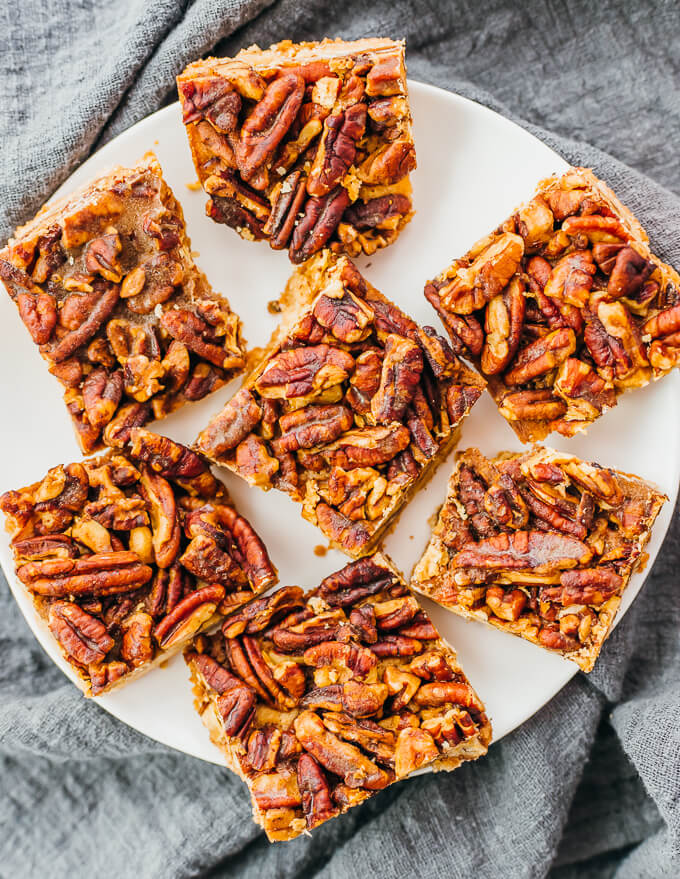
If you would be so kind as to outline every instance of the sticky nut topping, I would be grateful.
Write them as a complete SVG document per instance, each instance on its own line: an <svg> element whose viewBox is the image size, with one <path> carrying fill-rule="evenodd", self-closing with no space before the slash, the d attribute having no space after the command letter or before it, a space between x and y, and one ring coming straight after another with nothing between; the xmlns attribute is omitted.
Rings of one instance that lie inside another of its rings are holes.
<svg viewBox="0 0 680 879"><path fill-rule="evenodd" d="M445 646L416 601L378 555L351 563L305 595L298 587L287 587L255 602L224 622L220 634L199 636L185 654L201 703L212 702L233 754L249 785L258 817L271 839L289 838L314 827L424 765L465 751L469 758L484 752L491 734L484 707L457 664L455 654ZM419 639L403 634L412 630L418 624Z"/></svg>
<svg viewBox="0 0 680 879"><path fill-rule="evenodd" d="M215 221L233 227L242 237L252 240L268 239L272 249L288 249L291 261L301 263L326 246L351 255L368 254L393 242L413 214L408 176L416 166L402 44L386 40L374 40L372 47L336 42L337 57L329 59L330 40L319 44L319 59L296 65L296 46L281 43L262 53L259 49L244 50L234 59L210 59L190 65L178 78L178 93L199 179L210 198L205 211ZM315 49L304 43L307 57Z"/></svg>
<svg viewBox="0 0 680 879"><path fill-rule="evenodd" d="M358 553L375 535L402 502L404 491L423 472L480 395L483 386L454 354L448 342L431 327L421 328L366 284L347 257L318 256L293 276L292 285L304 283L317 292L277 347L255 370L246 384L200 434L195 447L217 463L224 464L255 486L281 488L303 503L303 515L318 525L331 541L350 553Z"/></svg>
<svg viewBox="0 0 680 879"><path fill-rule="evenodd" d="M414 572L413 587L447 605L567 655L589 672L610 625L631 572L636 568L653 522L666 498L639 480L546 448L537 447L530 453L486 459L475 448L461 454L449 484L449 492L429 546Z"/></svg>
<svg viewBox="0 0 680 879"><path fill-rule="evenodd" d="M239 322L226 301L210 291L191 259L181 211L162 178L158 162L149 154L136 168L119 170L94 182L64 205L39 216L0 252L0 278L15 302L22 319L50 369L67 390L64 398L83 452L89 453L114 439L116 419L133 404L150 404L137 411L137 423L166 415L187 400L199 399L242 370L245 362Z"/></svg>
<svg viewBox="0 0 680 879"><path fill-rule="evenodd" d="M608 188L585 169L572 169L564 175L544 181L533 198L425 288L425 296L440 314L457 353L467 353L484 376L491 377L490 388L504 416L512 423L523 441L542 439L553 429L571 437L615 404L620 392L643 385L680 364L680 276L651 253L637 224Z"/></svg>
<svg viewBox="0 0 680 879"><path fill-rule="evenodd" d="M0 495L0 506L10 532L17 574L89 694L94 696L155 660L163 651L184 643L226 607L232 611L275 581L276 573L261 541L248 522L235 511L222 484L213 477L205 459L183 445L139 427L133 427L126 447L98 459L52 468L40 483Z"/></svg>

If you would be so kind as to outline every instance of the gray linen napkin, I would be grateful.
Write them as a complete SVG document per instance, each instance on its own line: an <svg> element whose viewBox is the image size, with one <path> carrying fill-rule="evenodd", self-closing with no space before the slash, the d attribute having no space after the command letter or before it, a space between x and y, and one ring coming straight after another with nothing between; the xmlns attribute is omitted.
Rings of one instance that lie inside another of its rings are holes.
<svg viewBox="0 0 680 879"><path fill-rule="evenodd" d="M349 814L290 844L270 846L250 820L246 788L228 772L172 751L132 731L80 696L34 642L4 583L0 581L0 877L182 877L199 875L253 877L521 877L649 879L680 875L680 604L676 580L680 564L680 521L677 515L645 588L606 646L595 673L577 677L547 706L475 765L466 765L453 775L425 776L395 786ZM642 219L659 254L680 266L680 197L680 151L676 145L680 119L680 15L676 2L511 2L438 4L432 0L324 3L319 0L196 0L130 0L126 3L26 0L0 8L0 76L5 111L1 114L0 239L25 220L91 150L174 97L174 76L191 60L208 51L228 52L253 42L376 34L408 38L409 75L458 91L517 119L572 162L594 167ZM1 432L12 429L5 414Z"/></svg>

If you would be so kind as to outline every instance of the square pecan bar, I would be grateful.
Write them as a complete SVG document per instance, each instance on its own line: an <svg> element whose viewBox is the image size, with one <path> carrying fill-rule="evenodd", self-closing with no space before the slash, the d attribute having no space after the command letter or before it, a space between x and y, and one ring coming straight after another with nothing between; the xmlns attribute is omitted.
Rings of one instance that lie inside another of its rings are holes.
<svg viewBox="0 0 680 879"><path fill-rule="evenodd" d="M466 254L425 287L425 296L440 314L458 353L466 352L488 381L490 391L503 414L523 442L542 439L555 429L567 437L585 429L606 410L616 405L619 394L660 377L680 362L680 275L650 252L647 235L637 220L608 187L588 169L572 168L565 175L542 180L535 195L493 233L479 242Z"/></svg>
<svg viewBox="0 0 680 879"><path fill-rule="evenodd" d="M245 358L238 317L231 312L228 301L215 293L193 261L182 210L164 179L156 157L150 152L133 168L118 168L64 198L43 208L30 223L20 228L0 254L0 276L48 367L66 389L64 400L72 418L80 446L86 454L106 445L123 448L131 427L162 417L188 401L198 400L244 370Z"/></svg>
<svg viewBox="0 0 680 879"><path fill-rule="evenodd" d="M630 576L641 561L655 519L667 497L638 477L602 467L547 448L537 447L525 454L504 453L491 460L474 448L459 455L430 543L413 572L411 587L463 617L482 621L555 651L578 664L583 671L591 671L607 636Z"/></svg>
<svg viewBox="0 0 680 879"><path fill-rule="evenodd" d="M403 42L373 38L349 42L338 40L296 44L286 40L262 51L257 45L241 51L233 58L210 58L192 63L178 78L178 91L195 166L201 183L209 198L206 213L216 221L234 227L242 237L252 240L267 239L274 250L288 248L291 261L300 263L325 246L356 256L391 244L412 216L410 174L416 163L407 90Z"/></svg>
<svg viewBox="0 0 680 879"><path fill-rule="evenodd" d="M456 654L441 638L386 556L378 554L354 562L324 579L315 590L305 593L297 586L286 587L251 603L225 621L219 634L198 636L185 658L190 667L198 711L214 742L224 753L228 766L246 782L251 794L255 821L263 827L270 841L289 840L345 811L421 767L449 771L486 753L492 730L483 705L458 664Z"/></svg>
<svg viewBox="0 0 680 879"><path fill-rule="evenodd" d="M0 496L0 504L12 542L17 575L79 679L80 688L90 697L132 680L182 648L191 637L275 583L278 576L261 541L248 522L237 513L223 484L212 475L206 461L187 447L141 428L132 428L129 447L76 463L52 468L41 482Z"/></svg>
<svg viewBox="0 0 680 879"><path fill-rule="evenodd" d="M459 423L482 393L484 383L454 355L448 343L430 327L421 328L365 281L348 258L324 250L295 271L282 298L289 309L264 356L236 395L199 435L196 448L210 459L225 466L255 486L281 489L303 505L302 516L318 526L334 545L354 557L368 554L377 544L389 521L447 454L457 439Z"/></svg>

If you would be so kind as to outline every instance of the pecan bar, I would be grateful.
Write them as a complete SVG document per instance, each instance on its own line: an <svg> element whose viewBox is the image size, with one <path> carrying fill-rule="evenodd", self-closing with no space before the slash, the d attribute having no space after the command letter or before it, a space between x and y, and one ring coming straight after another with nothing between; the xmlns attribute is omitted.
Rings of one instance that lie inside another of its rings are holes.
<svg viewBox="0 0 680 879"><path fill-rule="evenodd" d="M326 249L295 271L282 298L290 307L264 357L235 396L198 436L197 450L259 487L281 489L303 505L302 516L318 526L332 543L353 557L365 555L375 548L389 521L452 447L458 436L457 427L482 392L483 382L454 355L448 343L430 327L421 328L365 281L347 256L336 256Z"/></svg>
<svg viewBox="0 0 680 879"><path fill-rule="evenodd" d="M404 43L385 39L364 39L352 42L339 40L294 44L287 40L262 51L257 45L241 51L233 58L210 58L192 63L178 78L178 91L195 166L201 183L209 197L206 213L216 221L234 227L242 237L252 240L267 239L274 250L288 248L291 261L301 263L326 245L354 256L392 244L412 215L410 175L416 164L404 62Z"/></svg>
<svg viewBox="0 0 680 879"><path fill-rule="evenodd" d="M667 498L638 477L602 467L547 448L537 447L525 454L504 453L490 461L474 448L459 455L431 541L413 573L411 587L462 616L483 621L558 653L578 664L583 671L591 671L610 629L625 588L642 555L656 517Z"/></svg>
<svg viewBox="0 0 680 879"><path fill-rule="evenodd" d="M572 168L565 175L542 180L533 198L425 288L425 295L444 321L457 353L466 353L489 382L489 389L502 413L523 442L542 439L555 429L567 437L583 430L616 402L619 394L658 378L680 363L680 275L650 252L646 231L609 188L588 169Z"/></svg>
<svg viewBox="0 0 680 879"><path fill-rule="evenodd" d="M17 575L79 679L79 684L87 696L100 694L137 677L184 646L190 638L276 582L276 572L259 537L247 521L237 513L223 484L212 475L206 461L185 446L141 428L132 428L129 447L77 463L52 468L41 482L0 496L0 504L12 542Z"/></svg>
<svg viewBox="0 0 680 879"><path fill-rule="evenodd" d="M215 293L193 261L181 207L165 182L155 156L149 152L135 168L117 168L66 198L43 208L32 221L18 230L0 255L0 276L48 367L66 389L64 397L81 449L87 454L105 445L123 448L132 427L163 416L190 400L198 400L244 370L245 361L238 317L231 312L228 301Z"/></svg>
<svg viewBox="0 0 680 879"><path fill-rule="evenodd" d="M220 634L198 637L185 656L191 670L197 708L215 744L223 750L228 766L246 782L251 793L255 821L263 827L270 841L291 839L343 812L422 766L448 771L487 752L492 729L482 703L459 666L455 652L439 638L437 631L385 556L378 554L351 563L322 581L319 587L305 594L298 586L286 587L253 602L225 621Z"/></svg>

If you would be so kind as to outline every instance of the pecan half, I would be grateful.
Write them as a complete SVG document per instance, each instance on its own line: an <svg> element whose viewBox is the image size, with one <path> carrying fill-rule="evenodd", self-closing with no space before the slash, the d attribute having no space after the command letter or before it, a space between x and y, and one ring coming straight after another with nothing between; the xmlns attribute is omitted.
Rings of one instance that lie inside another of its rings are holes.
<svg viewBox="0 0 680 879"><path fill-rule="evenodd" d="M358 745L365 751L377 758L382 763L392 767L394 761L394 750L396 739L393 732L385 729L375 722L365 719L358 719L341 712L329 712L322 715L322 721L325 727L340 738ZM386 670L386 677L388 671L394 667L388 666Z"/></svg>
<svg viewBox="0 0 680 879"><path fill-rule="evenodd" d="M307 191L311 196L320 197L324 196L340 182L354 161L357 144L365 132L366 122L366 104L359 103L337 113L333 113L326 118L323 131L307 183Z"/></svg>
<svg viewBox="0 0 680 879"><path fill-rule="evenodd" d="M154 652L151 637L151 632L153 624L153 619L148 613L136 612L122 622L121 629L123 635L121 647L121 658L134 667L139 667L152 660Z"/></svg>
<svg viewBox="0 0 680 879"><path fill-rule="evenodd" d="M172 297L177 286L182 283L184 273L181 263L164 251L153 256L137 267L125 277L120 291L121 298L125 298L127 308L135 314L150 314L158 304L162 304Z"/></svg>
<svg viewBox="0 0 680 879"><path fill-rule="evenodd" d="M201 580L218 583L232 590L236 587L245 586L245 578L239 565L228 552L221 548L213 538L204 533L196 533L179 559L180 564L190 573Z"/></svg>
<svg viewBox="0 0 680 879"><path fill-rule="evenodd" d="M74 559L61 559L55 558L42 561L30 562L18 568L17 575L30 591L43 595L59 598L68 596L90 595L103 596L133 591L149 581L153 572L149 566L141 564L136 553L128 551L111 551Z"/></svg>
<svg viewBox="0 0 680 879"><path fill-rule="evenodd" d="M229 671L225 666L219 663L207 654L200 654L191 652L187 654L187 660L196 666L208 686L212 688L217 694L221 695L232 689L243 687L243 682Z"/></svg>
<svg viewBox="0 0 680 879"><path fill-rule="evenodd" d="M276 772L259 774L251 781L251 792L259 809L266 811L274 809L279 810L301 807L301 796L297 779L297 773L290 767L281 767Z"/></svg>
<svg viewBox="0 0 680 879"><path fill-rule="evenodd" d="M105 279L114 283L120 283L122 276L122 270L117 258L122 248L121 242L118 234L114 232L90 240L84 250L84 256L85 266L88 272L100 274Z"/></svg>
<svg viewBox="0 0 680 879"><path fill-rule="evenodd" d="M486 336L481 356L481 369L487 375L495 375L503 371L515 355L519 344L525 313L524 285L519 278L513 278L504 292L495 297L488 303L485 315L485 326Z"/></svg>
<svg viewBox="0 0 680 879"><path fill-rule="evenodd" d="M551 389L530 389L505 395L502 399L499 411L510 421L524 420L533 421L552 421L563 416L567 410L567 405L565 401L553 395Z"/></svg>
<svg viewBox="0 0 680 879"><path fill-rule="evenodd" d="M22 320L28 329L35 344L40 345L46 344L52 336L57 322L56 302L53 296L47 292L39 291L35 296L30 293L19 293L16 299L17 306Z"/></svg>
<svg viewBox="0 0 680 879"><path fill-rule="evenodd" d="M351 427L353 422L353 414L343 405L331 405L323 406L311 405L282 416L279 422L281 434L271 445L277 455L281 452L295 452L302 448L310 448L316 445L332 442Z"/></svg>
<svg viewBox="0 0 680 879"><path fill-rule="evenodd" d="M644 258L631 247L626 246L619 250L612 268L607 287L608 296L612 298L631 297L637 293L648 278L654 269L654 264Z"/></svg>
<svg viewBox="0 0 680 879"><path fill-rule="evenodd" d="M413 619L420 610L418 603L412 596L407 596L378 603L374 605L374 611L377 627L381 633L385 631L390 631L400 629L407 623Z"/></svg>
<svg viewBox="0 0 680 879"><path fill-rule="evenodd" d="M307 648L303 655L303 659L306 664L317 668L337 664L343 665L350 669L356 677L365 677L377 665L377 659L370 649L364 648L352 643L346 643L333 640L329 640Z"/></svg>
<svg viewBox="0 0 680 879"><path fill-rule="evenodd" d="M382 362L381 352L375 348L370 348L361 353L356 359L354 372L350 379L350 387L346 395L347 401L357 414L365 414L370 411L372 398L377 391L380 385Z"/></svg>
<svg viewBox="0 0 680 879"><path fill-rule="evenodd" d="M167 649L178 643L184 642L194 635L200 628L212 618L220 601L224 598L225 592L224 587L214 584L202 588L190 593L168 614L157 624L154 630L154 635L160 646Z"/></svg>
<svg viewBox="0 0 680 879"><path fill-rule="evenodd" d="M237 126L239 113L241 109L241 98L232 85L222 77L205 77L189 82L183 82L178 85L182 101L183 124L195 122L206 117L217 130L226 133L234 131Z"/></svg>
<svg viewBox="0 0 680 879"><path fill-rule="evenodd" d="M459 568L480 568L486 570L532 570L535 574L574 567L588 562L593 556L592 550L582 541L570 536L548 532L518 530L511 533L503 533L464 547L455 555L452 563Z"/></svg>
<svg viewBox="0 0 680 879"><path fill-rule="evenodd" d="M442 304L438 288L434 283L428 283L425 287L424 293L425 297L435 309L440 316L452 340L454 351L459 354L467 350L476 357L481 354L485 339L482 327L477 319L472 315L462 316L447 310Z"/></svg>
<svg viewBox="0 0 680 879"><path fill-rule="evenodd" d="M244 206L237 196L221 196L213 194L206 204L206 214L216 222L227 225L242 234L242 230L247 230L255 240L261 240L264 236L263 224L258 217ZM259 212L265 210L264 202L259 208ZM238 191L234 186L234 193Z"/></svg>
<svg viewBox="0 0 680 879"><path fill-rule="evenodd" d="M185 589L185 581L183 571L179 563L175 562L170 568L158 569L146 602L146 606L149 614L153 617L165 616L173 610L184 595Z"/></svg>
<svg viewBox="0 0 680 879"><path fill-rule="evenodd" d="M119 298L119 286L106 282L96 282L97 300L89 310L88 315L79 326L61 337L57 343L49 349L49 357L54 363L59 363L67 359L80 347L90 340L111 314Z"/></svg>
<svg viewBox="0 0 680 879"><path fill-rule="evenodd" d="M233 369L243 366L244 362L242 357L225 350L219 343L220 339L215 330L210 324L191 311L184 309L173 308L164 312L161 316L160 321L161 326L175 339L185 344L187 348L194 352L215 366L225 369Z"/></svg>
<svg viewBox="0 0 680 879"><path fill-rule="evenodd" d="M140 490L147 503L153 536L153 545L155 561L160 568L167 568L174 562L180 549L181 531L176 508L174 492L167 480L152 471L148 466L144 465L141 469Z"/></svg>
<svg viewBox="0 0 680 879"><path fill-rule="evenodd" d="M370 324L374 316L373 310L363 301L355 296L351 291L343 287L338 290L334 290L323 293L318 297L314 305L313 313L318 324L328 330L341 341L350 344L360 341L370 333Z"/></svg>
<svg viewBox="0 0 680 879"><path fill-rule="evenodd" d="M563 652L568 652L578 649L580 643L576 639L569 637L556 629L545 626L539 630L538 635L539 643L545 647Z"/></svg>
<svg viewBox="0 0 680 879"><path fill-rule="evenodd" d="M560 582L563 588L561 598L564 607L576 604L601 605L612 596L619 592L623 583L623 578L614 571L607 568L595 568L586 570L564 571L560 576Z"/></svg>
<svg viewBox="0 0 680 879"><path fill-rule="evenodd" d="M248 739L247 755L246 759L251 768L257 772L268 771L274 768L282 738L282 731L272 726L266 726L251 733Z"/></svg>
<svg viewBox="0 0 680 879"><path fill-rule="evenodd" d="M225 406L221 412L211 420L209 424L199 435L197 442L198 449L212 457L218 457L239 445L258 423L262 414L262 410L252 395L246 388L242 388Z"/></svg>
<svg viewBox="0 0 680 879"><path fill-rule="evenodd" d="M294 228L289 249L289 255L292 262L296 264L302 263L325 245L335 230L350 202L349 195L344 187L338 186L322 198L313 197L308 199L303 216Z"/></svg>
<svg viewBox="0 0 680 879"><path fill-rule="evenodd" d="M82 389L83 400L88 421L95 428L100 431L108 424L115 413L122 397L123 389L123 373L119 370L109 374L103 367L92 371L84 381Z"/></svg>
<svg viewBox="0 0 680 879"><path fill-rule="evenodd" d="M648 319L642 327L642 334L646 336L650 336L654 339L677 333L680 329L680 304L676 304Z"/></svg>
<svg viewBox="0 0 680 879"><path fill-rule="evenodd" d="M302 103L305 87L304 79L295 73L287 73L279 76L268 85L262 97L243 124L235 152L240 171L246 180L252 179L256 173L271 157L293 123Z"/></svg>
<svg viewBox="0 0 680 879"><path fill-rule="evenodd" d="M582 308L587 305L596 269L591 252L587 250L578 250L564 256L556 263L544 288L544 294L551 299L563 301L578 308Z"/></svg>
<svg viewBox="0 0 680 879"><path fill-rule="evenodd" d="M594 418L605 409L616 405L616 395L614 390L587 364L576 358L570 357L562 365L555 380L554 389L558 395L564 398L572 409L576 411L586 419Z"/></svg>
<svg viewBox="0 0 680 879"><path fill-rule="evenodd" d="M220 523L229 531L237 544L244 569L256 592L261 591L276 581L276 570L270 560L266 549L263 543L248 521L237 513L234 508L226 505L213 505L217 512Z"/></svg>
<svg viewBox="0 0 680 879"><path fill-rule="evenodd" d="M625 229L619 220L613 216L603 216L599 214L592 215L570 216L563 221L562 226L563 232L572 237L586 236L591 243L602 242L615 242L627 240L628 236Z"/></svg>
<svg viewBox="0 0 680 879"><path fill-rule="evenodd" d="M345 351L322 344L322 345L294 348L281 352L269 362L255 383L256 388L262 397L281 398L291 398L305 396L313 392L318 392L345 381L354 366L354 358Z"/></svg>
<svg viewBox="0 0 680 879"><path fill-rule="evenodd" d="M418 705L425 708L436 707L449 702L471 708L477 711L483 711L483 706L472 688L468 683L460 682L438 682L422 684L415 695L414 700Z"/></svg>
<svg viewBox="0 0 680 879"><path fill-rule="evenodd" d="M396 140L380 147L368 156L357 169L357 175L363 183L375 186L390 186L399 182L416 167L416 158L414 146L409 140Z"/></svg>
<svg viewBox="0 0 680 879"><path fill-rule="evenodd" d="M446 393L446 405L451 424L455 426L469 411L482 394L483 388L469 385L464 385L452 384L448 386Z"/></svg>
<svg viewBox="0 0 680 879"><path fill-rule="evenodd" d="M338 809L334 806L328 781L316 760L309 754L301 754L297 767L297 776L301 797L302 807L306 820L307 828L311 829L338 814Z"/></svg>
<svg viewBox="0 0 680 879"><path fill-rule="evenodd" d="M51 557L74 558L80 553L75 543L70 537L60 534L49 534L44 536L32 537L12 541L12 547L17 561L33 561ZM3 500L0 496L0 505Z"/></svg>
<svg viewBox="0 0 680 879"><path fill-rule="evenodd" d="M398 634L396 635L388 635L380 638L376 643L371 646L372 651L380 658L399 657L404 657L413 656L420 653L423 648L422 642L418 639Z"/></svg>
<svg viewBox="0 0 680 879"><path fill-rule="evenodd" d="M48 622L50 630L66 653L79 663L85 665L102 661L114 645L114 641L101 621L82 610L78 605L64 601L55 601L49 605Z"/></svg>
<svg viewBox="0 0 680 879"><path fill-rule="evenodd" d="M476 255L471 264L458 266L454 277L438 290L438 295L444 310L460 315L468 315L481 308L493 298L503 291L519 267L524 251L524 243L522 238L514 233L506 232L496 238Z"/></svg>
<svg viewBox="0 0 680 879"><path fill-rule="evenodd" d="M151 410L149 404L136 402L121 407L113 418L104 429L103 438L106 444L111 447L121 449L128 443L133 428L144 424L151 418Z"/></svg>
<svg viewBox="0 0 680 879"><path fill-rule="evenodd" d="M397 193L381 196L362 202L356 202L346 209L342 217L343 222L348 223L362 233L373 229L390 228L394 222L410 213L412 205L409 196Z"/></svg>
<svg viewBox="0 0 680 879"><path fill-rule="evenodd" d="M240 476L250 484L262 487L270 487L272 479L279 469L279 461L270 455L267 445L261 438L254 434L249 434L237 447L235 453L235 467Z"/></svg>
<svg viewBox="0 0 680 879"><path fill-rule="evenodd" d="M268 700L273 700L273 703L281 710L291 709L297 704L297 700L293 699L284 692L275 679L264 657L257 641L249 635L242 635L241 642L250 665L256 677L258 682L262 684L266 691ZM234 644L231 639L228 644Z"/></svg>
<svg viewBox="0 0 680 879"><path fill-rule="evenodd" d="M198 455L186 447L167 438L141 428L133 428L130 433L130 454L136 459L148 465L150 469L164 478L173 479L189 479L197 477L205 473L208 469L207 463Z"/></svg>
<svg viewBox="0 0 680 879"><path fill-rule="evenodd" d="M484 495L483 506L485 512L496 522L501 525L517 529L523 528L527 525L529 516L526 504L511 477L507 474L501 474L498 483L491 484Z"/></svg>
<svg viewBox="0 0 680 879"><path fill-rule="evenodd" d="M349 788L364 788L370 790L378 790L386 787L390 780L389 774L381 769L354 746L342 741L327 730L318 716L310 711L303 711L294 721L295 732L303 747L324 767L335 775L339 775Z"/></svg>
<svg viewBox="0 0 680 879"><path fill-rule="evenodd" d="M299 586L284 586L283 590L279 589L272 595L257 599L230 617L221 628L225 638L235 638L244 633L253 634L264 631L276 619L303 606L303 593Z"/></svg>
<svg viewBox="0 0 680 879"><path fill-rule="evenodd" d="M221 716L225 734L229 736L243 735L249 727L254 717L257 700L257 694L249 687L242 684L240 686L236 686L217 698L217 706Z"/></svg>
<svg viewBox="0 0 680 879"><path fill-rule="evenodd" d="M345 433L337 440L319 449L319 455L331 466L336 466L346 469L376 465L387 462L409 445L410 439L409 429L395 422L387 425L352 430Z"/></svg>
<svg viewBox="0 0 680 879"><path fill-rule="evenodd" d="M423 729L411 728L407 727L400 732L396 744L394 762L396 778L402 778L421 766L439 758L439 751L435 742L431 735Z"/></svg>
<svg viewBox="0 0 680 879"><path fill-rule="evenodd" d="M390 571L378 565L370 558L364 558L346 565L341 570L330 575L323 580L319 587L319 592L326 603L332 607L347 607L366 597L382 590L393 582L393 576Z"/></svg>
<svg viewBox="0 0 680 879"><path fill-rule="evenodd" d="M371 412L378 423L385 424L401 420L416 391L423 368L423 359L420 347L415 341L390 333L385 340L385 350L379 387L371 402Z"/></svg>
<svg viewBox="0 0 680 879"><path fill-rule="evenodd" d="M558 366L574 352L576 345L576 338L573 330L569 328L563 328L554 331L539 339L520 350L516 357L512 366L504 375L504 380L507 385L521 385L543 375Z"/></svg>
<svg viewBox="0 0 680 879"><path fill-rule="evenodd" d="M284 180L275 198L270 215L263 229L264 233L270 236L270 246L274 249L282 249L287 246L296 221L306 198L306 179L303 174L302 170L298 169L290 173Z"/></svg>
<svg viewBox="0 0 680 879"><path fill-rule="evenodd" d="M300 652L315 644L334 639L338 632L338 628L343 617L338 611L333 611L321 613L315 616L307 609L291 615L269 631L270 636L279 651L286 653L295 653Z"/></svg>
<svg viewBox="0 0 680 879"><path fill-rule="evenodd" d="M492 611L495 616L508 621L516 621L520 616L528 600L524 592L518 589L514 589L506 592L502 587L493 586L486 589L485 599L486 603Z"/></svg>

